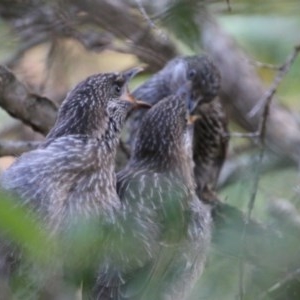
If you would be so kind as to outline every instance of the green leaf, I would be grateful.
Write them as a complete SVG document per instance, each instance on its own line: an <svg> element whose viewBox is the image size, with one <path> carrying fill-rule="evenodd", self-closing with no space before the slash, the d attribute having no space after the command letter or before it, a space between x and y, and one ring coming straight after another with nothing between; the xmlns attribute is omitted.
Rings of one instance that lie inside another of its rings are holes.
<svg viewBox="0 0 300 300"><path fill-rule="evenodd" d="M33 213L17 204L14 200L2 194L0 196L0 228L2 233L10 240L23 248L28 255L36 260L42 260L39 262L44 262L49 259L50 248L53 250L53 246L48 234L43 230L41 225Z"/></svg>

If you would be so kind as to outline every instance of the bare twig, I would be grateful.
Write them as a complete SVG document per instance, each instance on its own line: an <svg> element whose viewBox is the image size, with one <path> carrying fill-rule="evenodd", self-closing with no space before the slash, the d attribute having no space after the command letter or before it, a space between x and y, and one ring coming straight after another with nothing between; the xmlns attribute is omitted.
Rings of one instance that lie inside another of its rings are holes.
<svg viewBox="0 0 300 300"><path fill-rule="evenodd" d="M300 276L300 268L297 269L289 273L282 279L273 285L265 292L259 296L258 300L262 300L268 297L269 295L277 290L278 290L284 285L290 281Z"/></svg>
<svg viewBox="0 0 300 300"><path fill-rule="evenodd" d="M149 28L156 30L156 31L160 36L166 40L168 40L169 39L165 32L160 28L158 28L154 22L147 13L141 1L142 0L135 0L136 3L139 10L144 18L148 24Z"/></svg>
<svg viewBox="0 0 300 300"><path fill-rule="evenodd" d="M233 137L240 138L256 138L260 136L259 133L259 132L242 133L239 132L231 132L226 135L231 138Z"/></svg>
<svg viewBox="0 0 300 300"><path fill-rule="evenodd" d="M271 227L269 227L252 219L249 223L244 241L242 241L240 229L244 226L246 216L237 208L218 199L215 199L215 204L212 210L215 230L213 236L213 244L218 251L228 256L236 258L238 262L241 257L251 264L258 267L272 269L281 272L285 270L285 262L277 262L278 258L282 255L282 251L286 251L291 245L286 242L285 238L280 235ZM274 245L281 245L282 247L278 247L274 250ZM223 242L230 239L229 243ZM261 251L257 251L258 247Z"/></svg>
<svg viewBox="0 0 300 300"><path fill-rule="evenodd" d="M297 207L290 201L289 200L280 198L280 199L276 198L278 199L274 199L269 203L268 208L268 213L277 224L277 228L281 229L286 230L290 233L292 232L294 236L298 239L300 236L300 214L298 211Z"/></svg>
<svg viewBox="0 0 300 300"><path fill-rule="evenodd" d="M252 116L261 110L261 106L263 103L264 108L258 130L256 132L248 133L241 133L235 132L229 133L230 137L249 138L253 138L260 137L260 141L264 141L263 135L265 136L266 132L266 128L267 116L269 113L270 103L273 97L277 90L279 85L292 66L300 51L300 45L296 45L292 53L287 59L280 67L276 67L278 70L277 76L275 78L269 90L265 94L265 95L253 108L250 112L248 116Z"/></svg>
<svg viewBox="0 0 300 300"><path fill-rule="evenodd" d="M49 99L35 94L31 94L25 86L17 79L13 73L3 66L0 66L0 106L6 110L11 115L21 120L26 124L30 126L37 131L43 134L47 134L50 129L53 125L55 121L57 110L56 105Z"/></svg>
<svg viewBox="0 0 300 300"><path fill-rule="evenodd" d="M232 10L232 9L231 5L230 0L226 0L227 8L230 13Z"/></svg>
<svg viewBox="0 0 300 300"><path fill-rule="evenodd" d="M259 68L264 68L274 70L278 70L276 71L280 70L281 66L270 64L262 62L252 59L248 59L247 61L253 65Z"/></svg>
<svg viewBox="0 0 300 300"><path fill-rule="evenodd" d="M101 51L111 44L116 39L123 42L130 48L131 54L134 54L154 70L158 70L171 58L178 54L175 44L164 35L158 34L157 30L151 30L155 25L150 19L142 5L140 3L139 8L143 18L147 18L147 24L142 24L142 18L132 8L129 3L123 2L116 4L106 0L85 1L79 0L69 1L64 2L60 1L48 2L44 2L32 9L27 9L22 15L19 11L13 18L9 17L5 14L5 7L2 8L2 17L10 23L15 33L19 36L23 50L19 52L8 62L11 66L16 64L25 51L30 48L30 45L35 45L44 41L50 41L54 38L58 37L75 39L82 43L86 49L97 52ZM87 30L83 32L84 26L103 29L101 31ZM153 26L149 26L149 20L151 21Z"/></svg>
<svg viewBox="0 0 300 300"><path fill-rule="evenodd" d="M290 69L298 55L300 51L300 45L294 46L294 50L291 54L287 59L278 69L279 70L276 77L272 84L271 88L267 91L263 98L257 102L257 103L252 109L249 113L249 116L252 117L260 111L261 109L265 104L265 102L270 101L269 99L272 98L276 91L280 83L284 77Z"/></svg>
<svg viewBox="0 0 300 300"><path fill-rule="evenodd" d="M139 10L147 22L151 29L152 28L156 28L156 25L155 24L151 19L147 13L143 5L140 0L135 0L136 3Z"/></svg>
<svg viewBox="0 0 300 300"><path fill-rule="evenodd" d="M261 171L260 168L263 158L265 149L264 144L265 131L265 127L264 125L263 133L260 134L261 148L260 150L258 159L256 165L255 163L254 177L253 186L251 191L250 198L248 203L248 207L246 216L244 226L241 237L242 242L241 257L239 263L239 299L242 300L244 299L244 283L245 265L244 256L243 254L245 250L245 245L244 247L248 225L251 219L251 216L254 206L259 184ZM263 118L267 119L267 114L263 114ZM268 108L266 108L265 111L268 111ZM265 124L266 124L264 120L263 122Z"/></svg>
<svg viewBox="0 0 300 300"><path fill-rule="evenodd" d="M5 156L9 156L13 155L14 156L18 156L25 152L32 150L36 148L40 145L40 142L34 141L8 141L0 140L0 157Z"/></svg>
<svg viewBox="0 0 300 300"><path fill-rule="evenodd" d="M220 98L231 119L236 122L244 129L248 132L255 132L259 131L259 125L261 121L262 110L264 105L261 106L261 110L252 118L248 117L249 110L250 112L260 99L266 99L265 88L257 74L256 69L250 64L246 54L242 51L232 37L227 33L217 21L215 17L206 10L197 20L201 26L201 37L203 48L212 58L216 63L220 71L222 79ZM300 128L299 123L295 118L293 113L277 102L276 97L270 108L271 112L267 122L266 144L268 148L277 154L291 159L298 164L300 160L300 137L299 132Z"/></svg>
<svg viewBox="0 0 300 300"><path fill-rule="evenodd" d="M118 2L118 5L115 5L109 1L105 0L97 1L87 1L75 0L71 2L81 10L87 14L89 18L84 22L91 23L111 33L119 39L123 40L130 49L132 54L134 54L142 61L151 66L152 70L156 71L162 68L167 61L178 54L178 51L174 43L172 43L170 39L166 39L161 35L151 31L148 25L141 24L141 18L134 12L126 2ZM114 21L118 19L118 23Z"/></svg>
<svg viewBox="0 0 300 300"><path fill-rule="evenodd" d="M253 164L253 152L248 153L243 153L233 157L226 160L219 176L217 185L218 189L223 188L234 182L240 180L245 174L245 169L250 169ZM277 170L277 171L281 168L285 167L294 166L293 160L288 160L284 157L275 155L271 152L267 154L269 155L264 155L264 158L260 166L260 170L261 174L263 174L273 170Z"/></svg>
<svg viewBox="0 0 300 300"><path fill-rule="evenodd" d="M245 221L244 229L242 235L242 241L244 241L246 235L247 227L251 219L251 215L253 210L258 189L259 182L260 178L260 166L262 162L265 150L266 125L270 107L271 102L274 95L275 94L280 83L284 77L290 69L298 54L300 50L300 46L295 46L293 53L289 56L278 72L276 77L274 79L270 89L266 92L265 97L261 101L264 105L263 112L261 116L261 121L257 132L260 139L261 148L260 151L254 174L254 179L252 191L250 197L248 204L248 208ZM239 296L241 300L244 299L244 291L243 287L244 277L244 260L242 255L239 266Z"/></svg>

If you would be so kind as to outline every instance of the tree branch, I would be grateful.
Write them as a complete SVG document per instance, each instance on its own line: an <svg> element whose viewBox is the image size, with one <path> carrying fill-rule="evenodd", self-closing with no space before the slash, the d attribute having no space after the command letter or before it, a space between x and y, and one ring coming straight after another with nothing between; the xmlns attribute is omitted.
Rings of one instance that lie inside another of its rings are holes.
<svg viewBox="0 0 300 300"><path fill-rule="evenodd" d="M19 156L23 153L37 148L40 144L40 142L34 141L8 141L0 140L0 157L7 156L11 156L11 155L15 156Z"/></svg>
<svg viewBox="0 0 300 300"><path fill-rule="evenodd" d="M85 1L79 0L75 0L71 2L88 15L88 20L86 21L94 24L105 30L114 34L117 38L122 39L131 50L131 53L136 55L140 60L149 65L152 71L156 71L162 68L166 62L178 54L178 51L174 43L164 35L154 33L156 32L150 30L149 24L142 22L143 18L136 13L126 2L118 2L116 5L109 1L105 0L101 0L93 1L89 0ZM118 19L118 23L114 21Z"/></svg>
<svg viewBox="0 0 300 300"><path fill-rule="evenodd" d="M244 153L240 155L236 156L232 158L227 158L223 166L219 176L218 183L218 189L223 188L229 185L237 180L241 179L245 173L245 169L251 168L253 164L253 151L248 153ZM260 168L262 174L273 170L277 170L284 167L290 166L294 166L294 162L286 157L274 155L272 152L268 152L268 155L265 156L261 163Z"/></svg>
<svg viewBox="0 0 300 300"><path fill-rule="evenodd" d="M52 127L55 121L57 109L56 105L50 100L44 97L30 93L23 83L18 80L13 73L3 66L0 66L0 106L6 110L10 115L17 118L37 131L45 135Z"/></svg>
<svg viewBox="0 0 300 300"><path fill-rule="evenodd" d="M300 268L299 268L295 270L291 272L290 272L283 278L270 287L269 289L258 297L258 300L269 299L269 295L279 290L285 285L289 282L293 280L298 279L300 278Z"/></svg>
<svg viewBox="0 0 300 300"><path fill-rule="evenodd" d="M38 36L47 36L49 41L54 37L70 37L75 39L82 43L87 49L95 51L101 50L112 43L114 37L119 40L123 41L139 59L149 65L155 71L161 68L171 58L178 54L175 44L165 35L152 30L149 22L145 22L145 11L142 9L142 16L128 3L121 1L117 3L105 0L70 0L65 2L60 1L46 2L41 4L36 7L36 3L30 0L28 6L32 5L33 9L26 9L15 3L17 5L11 6L9 14L5 9L7 7L0 5L0 13L4 19L9 22L22 41L26 43ZM106 32L106 33L88 31L82 32L83 25L91 25ZM24 13L20 14L22 8Z"/></svg>
<svg viewBox="0 0 300 300"><path fill-rule="evenodd" d="M204 49L212 58L216 63L221 71L222 83L220 98L227 109L232 120L234 120L247 131L254 132L260 131L261 117L263 113L263 104L259 111L251 118L248 113L256 106L260 99L268 99L268 95L275 93L274 89L269 89L267 93L253 66L249 62L249 58L241 51L232 38L222 29L213 16L207 12L199 17L199 23L202 33L201 38ZM267 121L266 128L266 146L277 154L292 158L298 164L300 160L300 138L299 133L300 127L293 114L275 102L270 105L270 114ZM283 68L278 79L279 82L289 68L294 59L293 54L290 59L284 64L286 68ZM298 54L299 50L297 46L295 50Z"/></svg>
<svg viewBox="0 0 300 300"><path fill-rule="evenodd" d="M252 109L249 113L249 117L253 117L262 110L265 105L266 102L270 102L273 96L276 92L279 85L283 79L290 69L298 55L300 50L300 45L296 45L298 46L295 46L293 51L282 65L278 67L278 72L273 82L271 87L265 94Z"/></svg>

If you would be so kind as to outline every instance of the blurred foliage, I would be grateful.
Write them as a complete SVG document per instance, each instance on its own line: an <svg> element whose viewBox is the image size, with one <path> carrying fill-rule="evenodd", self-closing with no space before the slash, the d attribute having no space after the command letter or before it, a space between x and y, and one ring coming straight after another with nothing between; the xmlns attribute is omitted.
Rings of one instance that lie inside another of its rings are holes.
<svg viewBox="0 0 300 300"><path fill-rule="evenodd" d="M175 0L172 4L168 6L167 10L159 16L159 18L163 25L168 29L182 42L189 47L195 51L199 48L199 41L198 43L200 32L199 27L195 20L196 16L200 13L204 5L204 1L194 0L183 1L181 0Z"/></svg>
<svg viewBox="0 0 300 300"><path fill-rule="evenodd" d="M43 232L40 225L37 221L33 213L27 209L20 207L11 199L1 194L0 211L0 226L5 235L9 237L13 242L23 246L28 256L42 261L46 260L49 256L47 249L52 247L43 248L47 245L49 245L49 241L46 232Z"/></svg>
<svg viewBox="0 0 300 300"><path fill-rule="evenodd" d="M131 274L130 290L138 290L146 284L141 278L153 279L147 285L147 289L144 293L144 299L150 299L165 278L168 265L175 258L169 253L170 248L177 255L177 246L185 236L186 225L190 216L182 212L182 197L178 197L176 193L181 191L174 190L172 194L166 193L168 197L163 197L164 201L162 204L159 196L154 202L161 203L161 210L158 214L156 221L163 223L162 239L166 244L158 254L161 261L155 267L148 263L150 258L146 248L140 240L142 233L137 234L138 220L135 207L123 217L125 212L121 211L113 218L102 218L91 216L87 219L83 217L70 220L66 219L58 231L49 230L46 219L30 209L21 206L19 201L2 194L0 196L0 273L3 269L3 257L14 255L13 268L18 271L12 273L11 286L14 299L53 299L72 299L81 285L83 295L87 293L86 297L90 297L89 293L94 286L97 275L100 270L107 272L107 263L110 267L108 276L114 276L114 267L118 270L132 270L139 269L139 274ZM141 269L141 263L145 263L146 267ZM1 272L0 281L0 288L3 278ZM153 209L151 202L149 208Z"/></svg>
<svg viewBox="0 0 300 300"><path fill-rule="evenodd" d="M211 7L219 14L218 19L226 30L233 35L246 52L255 60L273 64L280 65L291 52L294 45L300 42L299 32L300 20L300 1L296 0L281 1L277 0L231 0L232 11L228 11L226 1L214 1ZM28 276L24 282L20 278L25 278L22 274L15 280L15 284L19 290L23 286L30 286L30 280L35 281L49 275L43 273L46 263L48 267L53 263L49 258L54 255L68 260L64 263L69 266L72 271L71 281L78 283L82 273L87 274L88 281L90 268L94 266L93 262L101 257L101 250L103 246L103 236L108 234L110 226L96 224L97 231L81 225L76 233L64 238L63 241L50 241L46 233L42 231L38 221L25 210L14 206L11 201L1 196L0 207L0 226L17 245L25 249L29 261L40 259L40 265L28 273L28 266L24 262L24 270L29 274L34 274L33 279ZM192 299L220 299L224 300L237 299L239 287L239 258L223 252L214 245L207 269L194 292ZM274 200L280 198L290 200L300 210L298 168L282 168L265 174L261 177L253 215L259 220L274 225L266 207ZM171 2L167 10L162 12L157 18L160 25L165 27L178 39L178 43L186 53L198 52L198 44L199 30L194 18L201 10L204 1L188 0L177 0ZM78 60L78 65L69 72L74 76L79 74L83 76L92 71L105 71L124 68L137 61L130 56L113 53L102 55L86 53L79 55L80 50L73 55L83 58ZM220 191L221 197L242 210L246 211L252 187L253 169L249 168L245 172L243 178ZM299 57L280 86L279 93L280 101L292 110L299 111L300 106L299 95L300 60ZM246 265L245 278L247 295L247 299L257 299L257 295L267 286L271 286L279 279L269 270ZM5 24L0 23L0 35L1 39L0 56L1 61L6 60L18 44L16 38L11 36ZM266 86L270 84L275 74L274 70L258 68L259 73ZM146 76L135 79L133 86L140 84ZM290 237L291 243L297 249L297 240ZM280 297L270 296L263 299L280 299ZM24 292L20 292L19 299L24 299ZM1 112L1 121L7 120ZM253 161L258 153L253 152ZM57 247L64 250L58 253ZM117 245L118 249L126 245ZM128 240L128 248L132 242ZM229 237L230 242L236 242ZM278 232L282 230L279 225ZM83 256L87 261L81 260ZM103 226L103 231L98 229ZM46 59L41 56L40 60ZM257 247L258 253L261 248ZM39 272L35 271L40 268Z"/></svg>

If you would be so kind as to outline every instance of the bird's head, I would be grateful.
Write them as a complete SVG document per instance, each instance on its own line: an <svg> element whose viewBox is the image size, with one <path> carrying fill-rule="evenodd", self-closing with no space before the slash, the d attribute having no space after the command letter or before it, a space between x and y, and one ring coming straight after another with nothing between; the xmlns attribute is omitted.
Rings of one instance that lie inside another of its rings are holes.
<svg viewBox="0 0 300 300"><path fill-rule="evenodd" d="M205 55L201 56L190 56L178 57L169 62L162 71L169 76L170 80L170 90L174 92L179 89L188 82L190 82L192 88L191 91L191 96L189 104L191 110L195 109L195 108L203 103L207 103L211 101L218 95L220 87L221 81L220 73L215 65L209 57Z"/></svg>
<svg viewBox="0 0 300 300"><path fill-rule="evenodd" d="M181 95L176 94L167 97L155 105L147 112L142 121L135 140L133 155L133 161L146 161L162 168L166 168L166 166L172 166L174 163L177 164L177 160L180 161L180 157L184 151L185 135L187 128L187 119L188 115L187 111L186 102Z"/></svg>
<svg viewBox="0 0 300 300"><path fill-rule="evenodd" d="M112 96L109 99L106 110L109 117L113 118L123 124L125 120L127 114L131 109L144 108L149 108L152 106L145 102L137 100L129 91L128 84L131 79L137 74L143 70L143 68L137 67L138 68L133 68L123 72L114 74L116 77L112 78L111 91Z"/></svg>
<svg viewBox="0 0 300 300"><path fill-rule="evenodd" d="M96 136L101 136L107 128L108 124L111 120L115 120L116 124L121 126L128 112L131 108L149 106L149 105L135 99L130 94L128 88L128 84L131 78L142 70L139 68L134 68L127 71L119 73L102 73L90 76L78 84L67 96L63 102L59 110L55 126L49 133L48 138L52 138L72 134L80 134Z"/></svg>
<svg viewBox="0 0 300 300"><path fill-rule="evenodd" d="M187 71L186 75L188 80L192 83L192 101L194 101L194 106L203 103L207 103L213 100L218 94L220 89L221 79L219 71L215 65L209 57L205 56L192 56L186 57L187 67Z"/></svg>

